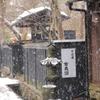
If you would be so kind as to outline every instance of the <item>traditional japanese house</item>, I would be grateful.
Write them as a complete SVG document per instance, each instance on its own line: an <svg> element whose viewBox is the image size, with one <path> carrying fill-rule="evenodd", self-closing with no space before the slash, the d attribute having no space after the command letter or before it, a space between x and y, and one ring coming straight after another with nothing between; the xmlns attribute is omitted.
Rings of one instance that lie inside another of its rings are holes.
<svg viewBox="0 0 100 100"><path fill-rule="evenodd" d="M12 23L12 26L15 26L20 28L29 27L31 28L31 32L32 40L33 41L39 40L44 41L48 40L49 31L47 31L47 29L50 25L50 20L52 20L51 17L51 9L48 7L38 7L40 8L31 9L27 11L26 11L22 14L17 17ZM62 21L66 20L70 18L65 12L60 12L61 14ZM71 31L72 33L74 32L75 35L75 32L73 31Z"/></svg>

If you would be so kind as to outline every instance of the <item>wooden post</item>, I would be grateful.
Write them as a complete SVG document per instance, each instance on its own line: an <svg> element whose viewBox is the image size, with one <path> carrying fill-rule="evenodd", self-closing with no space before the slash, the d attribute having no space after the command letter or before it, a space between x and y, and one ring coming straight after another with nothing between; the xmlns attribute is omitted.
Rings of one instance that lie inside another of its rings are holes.
<svg viewBox="0 0 100 100"><path fill-rule="evenodd" d="M97 10L98 6L97 7L98 3L97 0L93 1L95 2L87 2L87 14L88 14L87 16L88 20L87 25L88 23L88 29L87 27L88 31L87 29L88 33L87 31L88 35L88 57L89 59L88 58L90 76L90 82L97 84L100 84L100 72L99 74L100 70L100 21L98 22L93 22L92 20L92 16L93 12Z"/></svg>

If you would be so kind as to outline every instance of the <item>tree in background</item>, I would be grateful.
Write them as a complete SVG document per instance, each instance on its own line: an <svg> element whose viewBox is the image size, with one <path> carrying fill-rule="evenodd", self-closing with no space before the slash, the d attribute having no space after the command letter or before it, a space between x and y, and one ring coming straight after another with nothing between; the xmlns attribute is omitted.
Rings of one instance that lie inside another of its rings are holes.
<svg viewBox="0 0 100 100"><path fill-rule="evenodd" d="M4 17L6 12L5 8L6 10L6 8L5 4L6 6L6 1L4 0L0 0L0 15ZM3 29L4 31L4 22L1 18L0 20L0 44L2 44L4 40Z"/></svg>
<svg viewBox="0 0 100 100"><path fill-rule="evenodd" d="M64 39L64 35L62 25L62 21L60 11L58 5L58 0L50 0L50 4L52 16L52 25L53 23L52 28L53 34L55 35L55 39L60 40L60 39ZM57 33L58 31L58 35ZM57 31L57 32L56 33L56 31Z"/></svg>
<svg viewBox="0 0 100 100"><path fill-rule="evenodd" d="M3 31L5 36L5 33L12 37L16 38L17 36L18 40L24 39L22 40L26 39L28 38L26 38L30 31L29 32L29 28L19 28L15 29L17 28L11 26L11 22L18 17L18 15L22 14L23 12L32 8L36 8L42 6L50 6L51 8L52 14L50 23L53 23L52 24L52 25L50 24L50 27L49 31L52 30L54 34L55 39L64 39L64 36L63 29L66 30L75 30L77 34L81 34L77 37L81 38L85 38L83 37L84 33L83 26L81 21L83 21L83 16L85 16L76 12L70 11L69 11L68 7L66 10L66 5L64 3L68 0L64 1L66 0L7 0L5 3L4 0L0 0L1 9L4 9L0 11L0 16L4 17L2 19L2 23L0 23L1 27L0 26L0 30L2 30L0 34L2 34L2 36L0 38L2 37L2 39L0 39L1 40L2 40L4 36L3 35ZM60 10L64 11L65 12L71 17L72 17L72 18L62 23L61 19ZM44 31L48 33L48 30L44 30ZM80 4L79 5L75 5L77 8ZM58 33L57 35L56 31L57 29ZM49 35L50 39L51 39L50 33ZM1 28L2 27L4 28Z"/></svg>

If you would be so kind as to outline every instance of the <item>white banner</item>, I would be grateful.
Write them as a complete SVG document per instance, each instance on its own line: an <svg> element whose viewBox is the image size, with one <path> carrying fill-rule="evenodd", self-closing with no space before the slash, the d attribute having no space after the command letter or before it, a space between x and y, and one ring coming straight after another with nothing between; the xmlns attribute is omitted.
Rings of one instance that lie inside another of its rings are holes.
<svg viewBox="0 0 100 100"><path fill-rule="evenodd" d="M76 59L75 48L68 48L66 49L61 49L61 53L62 65L62 78L69 78L76 77Z"/></svg>

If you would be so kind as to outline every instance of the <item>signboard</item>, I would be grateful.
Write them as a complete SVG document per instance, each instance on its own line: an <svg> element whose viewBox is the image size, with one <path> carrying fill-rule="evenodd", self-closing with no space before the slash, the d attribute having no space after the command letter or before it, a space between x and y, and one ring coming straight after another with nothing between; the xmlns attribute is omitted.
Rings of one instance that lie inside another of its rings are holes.
<svg viewBox="0 0 100 100"><path fill-rule="evenodd" d="M76 77L76 61L75 48L68 48L66 49L61 49L61 53L62 65L62 78L67 78Z"/></svg>

